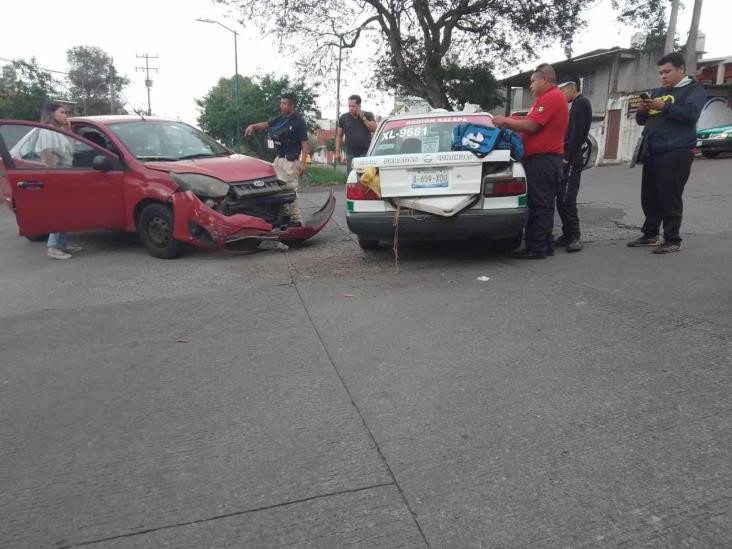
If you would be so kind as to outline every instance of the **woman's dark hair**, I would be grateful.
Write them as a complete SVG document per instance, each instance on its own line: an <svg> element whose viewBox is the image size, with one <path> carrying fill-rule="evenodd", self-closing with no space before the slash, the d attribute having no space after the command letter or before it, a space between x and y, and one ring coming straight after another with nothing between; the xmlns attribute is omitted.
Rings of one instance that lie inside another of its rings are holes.
<svg viewBox="0 0 732 549"><path fill-rule="evenodd" d="M658 66L661 66L669 62L673 67L678 68L685 66L685 61L683 56L678 52L673 52L663 56L658 62Z"/></svg>
<svg viewBox="0 0 732 549"><path fill-rule="evenodd" d="M40 121L43 123L51 125L55 125L53 115L59 108L63 108L63 105L55 102L46 102L43 106Z"/></svg>

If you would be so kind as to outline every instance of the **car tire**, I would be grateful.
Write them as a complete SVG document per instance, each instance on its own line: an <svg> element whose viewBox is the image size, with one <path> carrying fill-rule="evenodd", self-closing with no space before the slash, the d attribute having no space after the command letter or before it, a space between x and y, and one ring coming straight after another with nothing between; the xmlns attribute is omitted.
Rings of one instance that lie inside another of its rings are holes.
<svg viewBox="0 0 732 549"><path fill-rule="evenodd" d="M28 240L32 242L42 242L47 241L49 235L47 234L42 234L40 235L31 235L24 237Z"/></svg>
<svg viewBox="0 0 732 549"><path fill-rule="evenodd" d="M143 243L152 256L163 259L173 259L179 257L184 251L184 243L173 239L173 215L170 207L163 204L150 204L143 209L140 215L138 226L138 231Z"/></svg>
<svg viewBox="0 0 732 549"><path fill-rule="evenodd" d="M705 158L715 158L719 156L721 151L705 151L701 150L702 154Z"/></svg>
<svg viewBox="0 0 732 549"><path fill-rule="evenodd" d="M360 237L357 237L358 243L361 249L367 251L371 250L375 250L379 248L379 240L364 239Z"/></svg>

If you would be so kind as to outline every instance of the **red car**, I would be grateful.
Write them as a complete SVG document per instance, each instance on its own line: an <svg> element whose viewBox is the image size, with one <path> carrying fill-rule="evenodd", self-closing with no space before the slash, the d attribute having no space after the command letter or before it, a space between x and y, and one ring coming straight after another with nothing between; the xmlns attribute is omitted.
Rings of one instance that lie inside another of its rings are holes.
<svg viewBox="0 0 732 549"><path fill-rule="evenodd" d="M189 125L180 122L134 116L96 116L70 119L72 131L67 133L40 123L0 119L0 153L4 167L0 172L0 198L16 215L20 235L35 241L52 232L73 232L100 229L137 231L151 255L162 258L174 258L182 253L186 244L202 247L253 247L263 240L276 240L292 243L304 241L319 232L331 217L335 203L332 194L324 206L299 227L289 227L286 205L295 200L295 193L278 180L271 163L235 153ZM56 148L52 163L47 162L49 147Z"/></svg>

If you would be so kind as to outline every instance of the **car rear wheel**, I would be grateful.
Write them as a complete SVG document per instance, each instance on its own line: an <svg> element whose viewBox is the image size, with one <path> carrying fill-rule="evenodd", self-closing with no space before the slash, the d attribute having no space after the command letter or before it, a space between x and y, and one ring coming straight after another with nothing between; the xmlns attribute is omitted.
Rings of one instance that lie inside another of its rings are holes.
<svg viewBox="0 0 732 549"><path fill-rule="evenodd" d="M379 245L379 240L364 239L360 237L357 237L358 243L362 250L373 250L378 249Z"/></svg>
<svg viewBox="0 0 732 549"><path fill-rule="evenodd" d="M150 204L143 209L139 218L138 229L141 239L151 255L158 258L167 259L173 259L178 257L184 252L184 244L178 241L173 238L173 217L171 207L161 204Z"/></svg>
<svg viewBox="0 0 732 549"><path fill-rule="evenodd" d="M720 155L720 151L702 151L702 155L706 158L715 158Z"/></svg>
<svg viewBox="0 0 732 549"><path fill-rule="evenodd" d="M31 235L24 237L27 238L29 241L34 242L42 242L47 241L49 235L47 234L43 234L39 235Z"/></svg>

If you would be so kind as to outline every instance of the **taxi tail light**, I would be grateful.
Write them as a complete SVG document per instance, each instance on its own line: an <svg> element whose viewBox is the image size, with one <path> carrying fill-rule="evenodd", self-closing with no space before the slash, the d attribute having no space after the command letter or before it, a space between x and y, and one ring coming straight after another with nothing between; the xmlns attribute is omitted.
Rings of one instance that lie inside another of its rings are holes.
<svg viewBox="0 0 732 549"><path fill-rule="evenodd" d="M369 187L360 182L347 184L346 193L346 198L349 200L380 200L380 197Z"/></svg>
<svg viewBox="0 0 732 549"><path fill-rule="evenodd" d="M527 192L526 182L525 178L505 177L494 178L486 177L484 180L484 196L488 197L505 196L511 196L522 195Z"/></svg>

